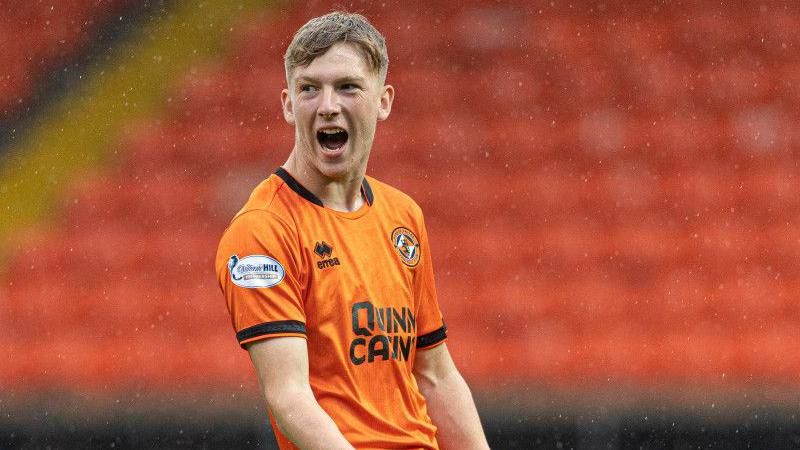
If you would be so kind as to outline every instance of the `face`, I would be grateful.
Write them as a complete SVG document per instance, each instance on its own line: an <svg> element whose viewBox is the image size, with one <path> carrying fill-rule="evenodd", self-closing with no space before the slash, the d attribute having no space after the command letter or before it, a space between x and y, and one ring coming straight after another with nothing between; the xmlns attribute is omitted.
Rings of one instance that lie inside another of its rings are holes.
<svg viewBox="0 0 800 450"><path fill-rule="evenodd" d="M308 66L295 68L288 83L288 88L282 91L283 114L287 122L295 126L295 147L293 153L300 170L307 176L321 177L321 181L360 179L364 173L374 137L377 121L386 119L390 113L394 92L392 86L383 86L383 81L378 74L372 72L358 48L351 44L337 43L324 54L316 58Z"/></svg>

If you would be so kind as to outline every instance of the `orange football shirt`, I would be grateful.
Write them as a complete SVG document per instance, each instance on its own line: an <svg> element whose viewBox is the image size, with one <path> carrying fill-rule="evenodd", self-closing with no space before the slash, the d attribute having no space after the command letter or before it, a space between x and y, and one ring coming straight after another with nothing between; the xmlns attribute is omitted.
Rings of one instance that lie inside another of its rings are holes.
<svg viewBox="0 0 800 450"><path fill-rule="evenodd" d="M434 427L412 372L416 349L433 347L445 341L446 330L437 301L430 250L421 210L407 195L368 176L361 185L365 206L354 212L339 212L325 207L322 202L281 167L257 187L223 234L216 258L216 271L240 345L277 336L299 336L307 339L310 385L318 402L355 448L389 448L438 449ZM280 432L272 419L272 425L281 449L295 448Z"/></svg>

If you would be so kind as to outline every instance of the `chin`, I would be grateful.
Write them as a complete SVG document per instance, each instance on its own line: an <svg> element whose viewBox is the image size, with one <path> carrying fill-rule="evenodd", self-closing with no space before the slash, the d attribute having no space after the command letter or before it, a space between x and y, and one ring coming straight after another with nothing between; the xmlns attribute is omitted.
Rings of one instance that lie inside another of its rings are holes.
<svg viewBox="0 0 800 450"><path fill-rule="evenodd" d="M329 179L333 179L337 180L346 178L352 171L352 168L349 164L341 163L319 162L317 165L317 170L325 177Z"/></svg>

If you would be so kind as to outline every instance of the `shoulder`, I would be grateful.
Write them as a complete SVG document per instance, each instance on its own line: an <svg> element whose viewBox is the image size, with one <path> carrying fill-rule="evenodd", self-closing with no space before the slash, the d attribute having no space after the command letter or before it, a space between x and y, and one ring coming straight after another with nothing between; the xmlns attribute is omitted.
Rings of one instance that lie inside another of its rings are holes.
<svg viewBox="0 0 800 450"><path fill-rule="evenodd" d="M410 214L421 218L423 214L421 208L413 198L399 189L371 177L367 176L367 180L375 194L376 200L385 204L382 205L400 213Z"/></svg>
<svg viewBox="0 0 800 450"><path fill-rule="evenodd" d="M286 184L281 178L273 173L254 188L245 204L236 214L230 223L236 223L240 218L253 215L254 212L258 216L268 215L268 216L288 218L286 205L287 197L284 192Z"/></svg>
<svg viewBox="0 0 800 450"><path fill-rule="evenodd" d="M242 208L236 213L223 233L221 243L228 241L261 235L274 236L278 235L291 236L296 235L296 225L288 204L291 200L291 196L285 195L285 182L279 177L273 174L262 182L255 188Z"/></svg>
<svg viewBox="0 0 800 450"><path fill-rule="evenodd" d="M254 255L265 255L276 258L292 267L298 266L298 229L295 221L289 212L291 208L287 203L293 200L282 191L284 183L280 178L273 175L261 183L254 189L246 203L233 218L223 233L219 242L215 260L218 273L225 272L226 265L231 256Z"/></svg>

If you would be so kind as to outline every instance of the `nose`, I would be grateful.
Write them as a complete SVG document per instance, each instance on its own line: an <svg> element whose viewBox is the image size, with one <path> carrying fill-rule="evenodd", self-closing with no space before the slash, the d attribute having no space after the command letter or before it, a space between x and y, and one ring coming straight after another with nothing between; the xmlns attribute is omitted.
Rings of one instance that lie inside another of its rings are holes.
<svg viewBox="0 0 800 450"><path fill-rule="evenodd" d="M334 116L339 113L341 109L338 96L333 88L326 87L322 89L319 107L318 108L318 114L322 116L329 117Z"/></svg>

